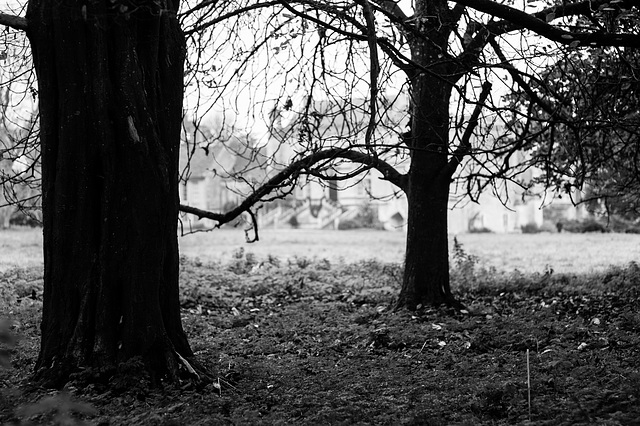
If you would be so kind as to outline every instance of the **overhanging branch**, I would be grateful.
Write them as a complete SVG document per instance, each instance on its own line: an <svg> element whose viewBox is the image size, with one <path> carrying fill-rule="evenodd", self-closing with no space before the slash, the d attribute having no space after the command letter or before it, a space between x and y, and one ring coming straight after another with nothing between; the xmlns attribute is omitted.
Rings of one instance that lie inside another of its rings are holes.
<svg viewBox="0 0 640 426"><path fill-rule="evenodd" d="M14 15L7 14L3 13L0 13L0 25L2 25L18 30L26 31L28 26L25 18Z"/></svg>
<svg viewBox="0 0 640 426"><path fill-rule="evenodd" d="M497 22L489 26L490 32L494 35L500 35L512 31L522 29L528 29L543 37L564 45L595 46L640 47L640 36L632 34L586 33L576 33L563 30L546 22L548 16L552 13L554 18L560 17L586 15L600 4L609 3L604 0L593 0L577 3L567 6L560 6L549 8L534 14L530 14L492 0L456 0L457 3L488 14L503 20L502 22Z"/></svg>
<svg viewBox="0 0 640 426"><path fill-rule="evenodd" d="M205 218L217 221L220 226L235 219L245 212L249 212L252 207L273 191L284 186L294 178L320 161L338 159L346 159L356 163L367 165L378 170L384 178L405 192L407 185L406 176L400 173L388 163L378 158L365 153L339 148L332 148L313 153L299 160L292 163L274 176L252 193L235 208L225 213L216 213L181 204L178 209L182 212L193 214L200 218Z"/></svg>

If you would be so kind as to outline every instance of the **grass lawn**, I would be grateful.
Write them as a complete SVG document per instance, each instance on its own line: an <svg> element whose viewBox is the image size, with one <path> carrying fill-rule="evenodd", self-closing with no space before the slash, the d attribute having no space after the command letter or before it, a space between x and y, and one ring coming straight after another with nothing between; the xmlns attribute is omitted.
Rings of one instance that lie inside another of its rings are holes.
<svg viewBox="0 0 640 426"><path fill-rule="evenodd" d="M548 264L557 273L585 273L604 270L613 265L625 265L633 261L640 261L640 235L636 234L594 233L590 234L552 233L542 233L538 234L464 234L457 237L468 253L477 255L481 261L500 270L509 271L516 269L526 273L543 271Z"/></svg>
<svg viewBox="0 0 640 426"><path fill-rule="evenodd" d="M27 267L40 266L43 264L42 243L42 229L20 228L13 228L8 230L0 230L0 272L15 267Z"/></svg>
<svg viewBox="0 0 640 426"><path fill-rule="evenodd" d="M284 259L296 257L314 258L350 262L373 259L383 262L392 263L402 262L405 250L405 234L401 232L358 230L345 231L313 230L262 230L258 242L247 244L242 230L222 229L206 233L202 232L179 237L181 255L207 262L216 261L229 262L242 251L252 253L259 259L275 256ZM543 272L548 265L557 273L584 273L603 270L612 265L621 265L640 260L640 234L542 234L461 234L456 237L467 253L478 256L481 265L491 266L503 271L519 270L526 273ZM36 266L42 263L42 230L24 229L0 231L0 271L15 266ZM449 243L453 245L453 235Z"/></svg>
<svg viewBox="0 0 640 426"><path fill-rule="evenodd" d="M404 243L402 233L348 231L339 233L306 231L264 232L259 244L245 245L242 232L225 231L181 237L182 260L180 281L183 322L195 354L214 374L215 383L200 388L187 381L180 386L151 387L142 370L131 364L105 382L104 372L83 371L61 392L30 386L29 378L38 353L42 287L39 233L22 230L0 233L0 315L11 319L11 332L20 336L20 341L7 347L12 367L0 369L0 424L167 425L637 425L640 413L640 266L627 263L638 258L637 235L461 235L458 239L467 253L480 257L479 262L452 263L452 285L458 299L470 308L471 314L427 307L411 312L390 309L399 289L398 278ZM557 272L548 277L541 274L547 264ZM620 266L604 268L609 262Z"/></svg>

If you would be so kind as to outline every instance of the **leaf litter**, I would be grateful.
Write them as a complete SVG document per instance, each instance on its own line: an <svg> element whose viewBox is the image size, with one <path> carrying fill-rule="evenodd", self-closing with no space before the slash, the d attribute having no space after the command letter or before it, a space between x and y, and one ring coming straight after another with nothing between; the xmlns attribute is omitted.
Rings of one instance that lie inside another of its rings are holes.
<svg viewBox="0 0 640 426"><path fill-rule="evenodd" d="M183 258L181 268L181 300L184 326L198 359L215 373L217 380L204 389L175 386L154 389L147 383L126 383L117 391L72 382L60 393L30 388L28 379L37 356L38 338L37 320L41 309L42 269L13 269L0 274L4 311L22 338L4 349L11 359L12 368L0 370L0 424L72 424L107 425L269 425L273 424L504 425L637 424L640 417L640 304L638 300L640 268L635 264L585 276L542 274L502 273L467 263L451 272L456 295L470 310L461 313L445 308L423 307L414 312L392 310L399 287L400 266L372 261L336 264L323 259L296 258L284 261L271 257L261 261L244 252L225 265ZM11 286L17 276L21 285Z"/></svg>

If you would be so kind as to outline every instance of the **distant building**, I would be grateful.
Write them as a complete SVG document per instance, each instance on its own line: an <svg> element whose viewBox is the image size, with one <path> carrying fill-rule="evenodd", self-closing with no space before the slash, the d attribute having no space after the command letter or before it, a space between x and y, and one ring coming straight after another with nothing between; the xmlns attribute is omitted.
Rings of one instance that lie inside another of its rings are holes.
<svg viewBox="0 0 640 426"><path fill-rule="evenodd" d="M238 205L263 175L260 166L266 160L260 149L255 149L255 141L247 135L226 135L212 132L209 128L202 126L196 129L191 123L185 123L183 134L183 142L180 147L179 171L180 175L179 190L180 202L199 209L216 212L225 212ZM185 226L195 228L210 227L216 224L208 219L199 219L193 215L181 214L180 218ZM237 173L242 173L242 179L237 179Z"/></svg>
<svg viewBox="0 0 640 426"><path fill-rule="evenodd" d="M240 203L251 190L265 180L265 175L278 171L292 159L300 147L299 138L330 138L361 137L366 126L367 108L366 104L346 112L327 102L314 102L310 108L310 122L300 123L291 103L287 102L284 107L273 111L268 132L253 139L247 135L216 137L206 130L188 144L181 148L181 170L187 170L181 183L180 199L182 203L209 211L224 212ZM261 227L281 228L298 227L325 229L336 229L345 221L353 219L367 206L374 211L383 227L388 230L402 230L406 224L407 204L405 195L388 181L384 180L379 172L373 170L346 180L324 181L302 177L298 185L290 190L287 196L265 204L257 213ZM522 190L514 184L507 184L501 198L488 190L480 195L477 203L460 200L462 194L452 194L450 200L449 233L488 232L502 233L519 232L526 225L553 228L560 219L582 219L587 213L583 206L575 207L568 197L551 202L529 195L523 196ZM390 146L396 142L406 116L406 105L386 105L391 111L375 137L390 139ZM340 175L354 171L357 167L347 161L326 168L325 173ZM209 222L183 216L193 226L213 226ZM408 165L390 155L389 160L401 170ZM242 180L235 179L235 174L241 174ZM526 179L536 172L530 170ZM187 163L187 153L192 156Z"/></svg>
<svg viewBox="0 0 640 426"><path fill-rule="evenodd" d="M557 230L557 223L568 220L583 220L589 215L584 204L578 204L581 199L579 191L575 190L571 196L565 196L561 198L551 192L545 193L544 188L538 185L531 191L526 192L513 182L504 181L499 197L491 188L483 192L478 198L477 202L472 202L467 198L460 197L461 194L453 194L450 201L449 228L450 233L480 232L513 233L521 232L523 227L551 231ZM530 181L541 174L541 170L530 168L522 173L520 177L525 182ZM515 163L523 160L525 153L517 153L512 160Z"/></svg>
<svg viewBox="0 0 640 426"><path fill-rule="evenodd" d="M263 226L290 226L337 229L340 224L353 219L368 207L374 210L381 225L387 230L401 230L407 219L406 199L398 189L374 169L349 179L323 181L315 179L304 179L291 193L289 199L271 206L266 206L260 219ZM287 164L300 148L300 138L304 139L305 144L313 145L313 140L331 140L331 147L339 147L348 143L365 144L364 136L368 121L369 106L367 101L356 102L345 110L343 105L323 100L310 102L304 97L292 102L286 101L284 106L273 110L270 118L269 131L263 141L268 155L276 165ZM384 98L379 106L387 111L372 138L376 140L390 140L390 145L395 143L406 119L407 104ZM343 176L357 170L361 166L337 159L322 172L326 175ZM397 156L388 155L386 160L402 169L407 166Z"/></svg>

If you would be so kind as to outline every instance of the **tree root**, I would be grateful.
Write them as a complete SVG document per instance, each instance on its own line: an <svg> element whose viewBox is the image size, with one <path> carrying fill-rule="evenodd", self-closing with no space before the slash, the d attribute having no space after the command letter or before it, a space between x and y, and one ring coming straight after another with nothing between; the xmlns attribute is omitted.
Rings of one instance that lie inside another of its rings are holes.
<svg viewBox="0 0 640 426"><path fill-rule="evenodd" d="M181 369L180 382L188 381L192 383L196 388L200 389L212 384L216 387L217 381L211 371L204 366L197 360L195 356L185 357L176 352L176 356L179 362Z"/></svg>

